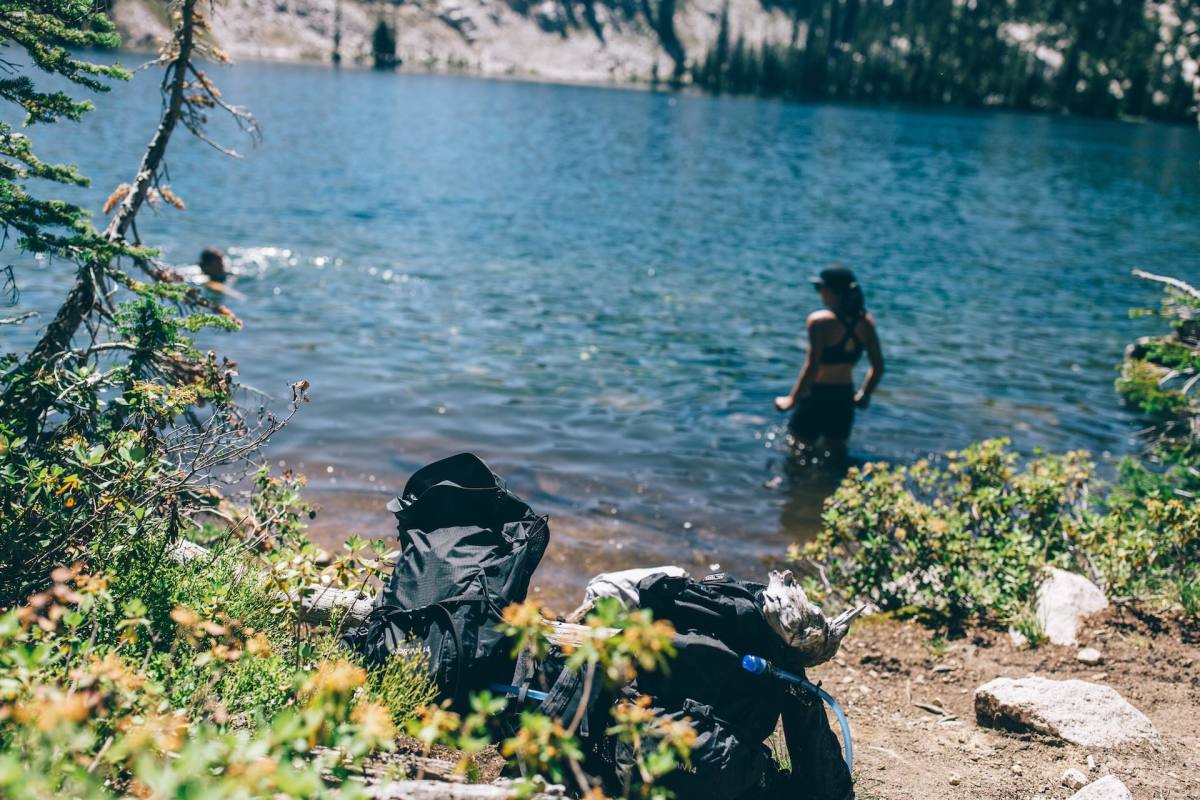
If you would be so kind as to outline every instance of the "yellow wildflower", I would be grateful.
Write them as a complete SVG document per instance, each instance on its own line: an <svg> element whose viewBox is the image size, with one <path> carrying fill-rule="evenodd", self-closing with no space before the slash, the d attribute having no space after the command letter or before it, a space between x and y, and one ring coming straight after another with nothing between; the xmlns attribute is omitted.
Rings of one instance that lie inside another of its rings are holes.
<svg viewBox="0 0 1200 800"><path fill-rule="evenodd" d="M358 725L363 735L369 739L381 742L393 740L396 732L391 717L391 712L385 707L375 702L367 702L356 706L351 715L351 721Z"/></svg>
<svg viewBox="0 0 1200 800"><path fill-rule="evenodd" d="M310 678L306 687L307 691L312 694L325 693L340 693L351 692L366 683L366 673L362 668L343 658L336 661L325 661L320 664L315 672Z"/></svg>

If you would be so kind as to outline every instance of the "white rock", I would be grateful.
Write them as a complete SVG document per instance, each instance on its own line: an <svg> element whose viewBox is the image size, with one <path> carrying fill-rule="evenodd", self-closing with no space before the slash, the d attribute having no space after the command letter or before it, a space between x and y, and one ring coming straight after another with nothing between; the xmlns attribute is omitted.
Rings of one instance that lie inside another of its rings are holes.
<svg viewBox="0 0 1200 800"><path fill-rule="evenodd" d="M1112 748L1134 741L1155 738L1157 734L1151 721L1111 688L1078 680L1057 681L1031 675L1020 679L997 678L977 688L975 692L976 717L979 723L1020 730L1033 730L1085 747Z"/></svg>
<svg viewBox="0 0 1200 800"><path fill-rule="evenodd" d="M1081 770L1074 768L1069 768L1063 774L1061 780L1062 784L1071 789L1079 789L1087 785L1088 781L1087 777Z"/></svg>
<svg viewBox="0 0 1200 800"><path fill-rule="evenodd" d="M1102 653L1094 647L1088 647L1079 651L1076 656L1076 659L1086 665L1093 666L1100 664L1103 659Z"/></svg>
<svg viewBox="0 0 1200 800"><path fill-rule="evenodd" d="M1054 644L1068 646L1077 644L1078 623L1081 617L1103 610L1108 604L1103 592L1089 580L1077 574L1050 567L1036 593L1036 615L1049 641Z"/></svg>
<svg viewBox="0 0 1200 800"><path fill-rule="evenodd" d="M1122 782L1113 775L1108 775L1076 792L1068 800L1133 800L1132 795Z"/></svg>

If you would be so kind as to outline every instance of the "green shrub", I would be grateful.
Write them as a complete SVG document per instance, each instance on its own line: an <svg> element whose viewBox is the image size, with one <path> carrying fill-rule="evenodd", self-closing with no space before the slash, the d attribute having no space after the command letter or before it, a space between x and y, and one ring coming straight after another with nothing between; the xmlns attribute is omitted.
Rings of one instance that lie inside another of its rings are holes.
<svg viewBox="0 0 1200 800"><path fill-rule="evenodd" d="M936 624L959 626L969 619L1000 621L1014 626L1035 643L1038 638L1029 609L1041 569L1054 565L1098 578L1110 594L1160 600L1173 592L1184 572L1200 559L1200 505L1177 497L1113 486L1094 478L1087 454L1039 455L1022 461L1005 440L988 440L947 456L939 464L925 459L910 465L869 464L851 472L825 506L823 530L802 554L827 565L827 580L847 599L869 600L884 611L913 610Z"/></svg>
<svg viewBox="0 0 1200 800"><path fill-rule="evenodd" d="M430 676L427 657L419 653L403 656L395 656L389 659L386 664L369 672L366 687L367 695L390 710L394 724L401 725L414 717L420 708L432 702L438 694L437 689Z"/></svg>
<svg viewBox="0 0 1200 800"><path fill-rule="evenodd" d="M925 459L910 465L870 464L852 471L824 507L822 532L805 554L830 566L829 581L847 596L869 600L886 612L912 607L942 623L955 624L993 610L1004 618L1014 617L1034 586L1038 569L1049 563L1068 564L1086 512L1084 500L1092 466L1083 453L1038 456L1022 465L1006 440L988 440L947 456L940 464Z"/></svg>
<svg viewBox="0 0 1200 800"><path fill-rule="evenodd" d="M1145 448L1144 459L1125 469L1125 482L1131 491L1181 496L1193 499L1200 495L1200 326L1200 290L1176 279L1136 272L1141 277L1164 285L1163 299L1158 309L1136 311L1135 315L1157 317L1167 328L1166 333L1142 338L1128 347L1116 387L1125 402L1145 416L1151 427L1144 436Z"/></svg>
<svg viewBox="0 0 1200 800"><path fill-rule="evenodd" d="M1043 625L1037 616L1032 603L1026 603L1010 620L1011 628L1022 636L1029 647L1036 648L1044 644L1047 638Z"/></svg>

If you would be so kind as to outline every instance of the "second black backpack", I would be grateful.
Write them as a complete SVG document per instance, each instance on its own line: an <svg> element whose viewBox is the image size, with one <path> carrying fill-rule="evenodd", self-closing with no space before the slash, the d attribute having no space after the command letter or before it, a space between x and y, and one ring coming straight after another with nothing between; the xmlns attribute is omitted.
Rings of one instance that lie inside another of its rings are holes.
<svg viewBox="0 0 1200 800"><path fill-rule="evenodd" d="M377 600L366 625L352 641L371 663L381 663L399 648L422 647L428 652L430 670L443 696L461 704L470 692L510 679L514 668L509 645L498 628L504 606L525 600L531 575L539 564L549 540L548 521L507 490L502 480L479 458L467 452L432 463L413 474L400 497L387 506L397 517L401 550L389 581Z"/></svg>

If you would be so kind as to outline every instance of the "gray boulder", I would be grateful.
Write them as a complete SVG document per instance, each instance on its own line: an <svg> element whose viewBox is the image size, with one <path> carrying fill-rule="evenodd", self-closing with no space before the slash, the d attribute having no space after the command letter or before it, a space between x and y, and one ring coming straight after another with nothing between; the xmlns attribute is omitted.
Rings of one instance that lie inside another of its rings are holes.
<svg viewBox="0 0 1200 800"><path fill-rule="evenodd" d="M1108 775L1076 792L1068 800L1133 800L1132 795L1122 782L1113 775Z"/></svg>
<svg viewBox="0 0 1200 800"><path fill-rule="evenodd" d="M1036 615L1049 641L1056 645L1070 646L1078 643L1077 637L1080 618L1101 611L1109 605L1103 592L1092 582L1080 575L1056 568L1049 568L1036 593Z"/></svg>
<svg viewBox="0 0 1200 800"><path fill-rule="evenodd" d="M976 719L982 724L1016 730L1032 730L1085 747L1110 748L1141 740L1155 738L1158 734L1149 719L1125 700L1119 693L1109 687L1078 680L1059 681L1033 676L1018 679L997 678L977 688L975 692Z"/></svg>

